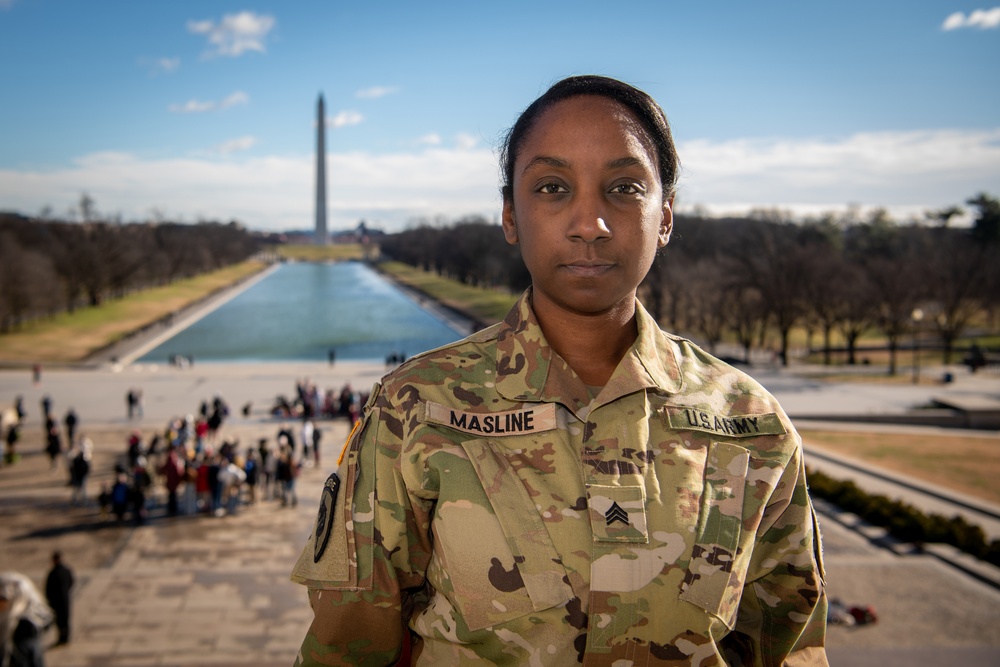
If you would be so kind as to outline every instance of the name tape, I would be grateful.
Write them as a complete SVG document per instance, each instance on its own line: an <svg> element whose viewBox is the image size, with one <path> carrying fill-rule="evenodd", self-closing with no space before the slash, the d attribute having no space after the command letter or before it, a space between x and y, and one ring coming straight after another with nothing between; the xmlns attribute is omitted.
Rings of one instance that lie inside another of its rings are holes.
<svg viewBox="0 0 1000 667"><path fill-rule="evenodd" d="M675 430L696 430L738 438L754 437L762 435L782 435L787 432L776 412L752 415L735 415L725 416L695 409L672 408L667 410L670 427Z"/></svg>
<svg viewBox="0 0 1000 667"><path fill-rule="evenodd" d="M432 402L425 402L424 421L438 424L471 434L495 436L513 436L547 431L556 428L556 410L554 404L542 404L516 410L486 413L462 411Z"/></svg>

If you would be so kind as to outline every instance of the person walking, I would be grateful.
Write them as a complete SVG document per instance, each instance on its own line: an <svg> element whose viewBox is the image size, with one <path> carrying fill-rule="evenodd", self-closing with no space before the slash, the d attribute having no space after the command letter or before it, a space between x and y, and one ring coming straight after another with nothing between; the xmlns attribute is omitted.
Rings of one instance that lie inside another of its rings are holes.
<svg viewBox="0 0 1000 667"><path fill-rule="evenodd" d="M124 469L119 468L116 472L115 479L110 491L110 500L111 510L119 524L124 522L130 503L131 497L131 493L128 476Z"/></svg>
<svg viewBox="0 0 1000 667"><path fill-rule="evenodd" d="M55 471L58 465L58 460L62 453L62 447L60 437L60 432L57 425L53 422L48 429L46 445L46 452L50 459L50 471Z"/></svg>
<svg viewBox="0 0 1000 667"><path fill-rule="evenodd" d="M63 562L59 551L52 553L52 567L47 576L45 590L46 599L55 616L55 621L58 631L57 645L68 644L70 640L71 592L74 582L74 574Z"/></svg>
<svg viewBox="0 0 1000 667"><path fill-rule="evenodd" d="M313 445L315 426L314 422L310 419L305 419L301 428L300 437L302 445L301 459L304 464L312 465L311 454L311 449Z"/></svg>
<svg viewBox="0 0 1000 667"><path fill-rule="evenodd" d="M72 407L70 407L64 417L64 421L67 437L67 444L68 448L72 449L76 442L75 438L79 420L78 416Z"/></svg>
<svg viewBox="0 0 1000 667"><path fill-rule="evenodd" d="M168 495L167 510L168 516L175 516L179 513L178 498L178 489L185 479L185 468L184 463L178 455L178 448L172 447L168 453L163 465L159 468L158 473L163 476Z"/></svg>
<svg viewBox="0 0 1000 667"><path fill-rule="evenodd" d="M70 452L70 484L72 489L70 504L84 506L88 505L86 486L91 470L92 444L89 438L84 437L76 448Z"/></svg>
<svg viewBox="0 0 1000 667"><path fill-rule="evenodd" d="M315 468L319 468L321 464L321 458L320 445L322 438L322 429L320 426L316 426L313 431L312 436L312 447L314 463Z"/></svg>
<svg viewBox="0 0 1000 667"><path fill-rule="evenodd" d="M246 458L244 464L245 479L248 492L247 495L247 505L255 505L257 502L257 487L260 475L260 467L259 454L257 449L253 447L248 447L246 451Z"/></svg>

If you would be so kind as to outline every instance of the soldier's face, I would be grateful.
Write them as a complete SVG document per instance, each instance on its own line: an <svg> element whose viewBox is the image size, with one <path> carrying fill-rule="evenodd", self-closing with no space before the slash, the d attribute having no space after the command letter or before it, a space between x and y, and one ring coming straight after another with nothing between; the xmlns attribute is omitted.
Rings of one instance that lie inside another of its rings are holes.
<svg viewBox="0 0 1000 667"><path fill-rule="evenodd" d="M649 269L658 248L666 244L672 224L671 202L664 201L653 144L631 112L612 100L596 96L579 96L555 104L542 114L525 138L514 165L513 199L504 203L503 226L507 242L518 245L533 281L535 309L553 306L578 314L598 314L625 304L630 308L637 286Z"/></svg>

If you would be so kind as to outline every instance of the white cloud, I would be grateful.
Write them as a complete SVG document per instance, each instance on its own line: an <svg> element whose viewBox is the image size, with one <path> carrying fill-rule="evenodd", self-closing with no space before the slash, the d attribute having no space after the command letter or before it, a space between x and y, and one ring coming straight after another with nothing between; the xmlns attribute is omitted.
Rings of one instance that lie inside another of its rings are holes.
<svg viewBox="0 0 1000 667"><path fill-rule="evenodd" d="M202 101L193 99L181 104L173 104L169 106L169 110L173 113L200 113L210 111L217 107L217 103L213 101Z"/></svg>
<svg viewBox="0 0 1000 667"><path fill-rule="evenodd" d="M471 150L479 143L479 139L471 134L465 133L458 133L455 138L456 145L459 150Z"/></svg>
<svg viewBox="0 0 1000 667"><path fill-rule="evenodd" d="M917 207L934 207L958 203L981 190L994 191L1000 179L1000 127L989 130L933 130L909 132L860 133L841 139L750 139L715 142L700 140L683 142L678 148L683 165L678 198L686 205L702 204L711 208L730 207L776 206L798 210L841 207L850 201L902 211Z"/></svg>
<svg viewBox="0 0 1000 667"><path fill-rule="evenodd" d="M222 154L227 154L250 149L257 143L257 139L252 136L244 136L224 142L215 147L215 152Z"/></svg>
<svg viewBox="0 0 1000 667"><path fill-rule="evenodd" d="M170 58L163 57L156 60L155 64L158 69L166 73L175 71L180 66L180 58L176 57Z"/></svg>
<svg viewBox="0 0 1000 667"><path fill-rule="evenodd" d="M169 74L175 72L180 66L182 60L178 57L164 57L156 58L142 57L137 60L138 65L147 70L151 76L156 76L162 74Z"/></svg>
<svg viewBox="0 0 1000 667"><path fill-rule="evenodd" d="M121 213L125 220L146 219L153 207L163 211L166 219L237 219L256 229L310 229L314 221L314 155L286 156L202 156L167 159L145 159L127 153L97 153L82 157L66 168L45 171L23 172L0 169L0 196L4 209L35 212L48 205L59 211L74 205L85 190L103 211ZM420 152L383 155L357 153L328 155L328 199L331 230L353 227L361 217L390 229L400 229L413 217L442 215L453 217L477 213L492 218L499 211L495 158L491 150L467 151L432 149Z"/></svg>
<svg viewBox="0 0 1000 667"><path fill-rule="evenodd" d="M965 15L961 12L955 12L947 17L941 26L942 30L948 31L960 28L965 25Z"/></svg>
<svg viewBox="0 0 1000 667"><path fill-rule="evenodd" d="M237 105L249 103L249 96L245 93L241 91L237 91L224 98L219 104L219 108L222 109Z"/></svg>
<svg viewBox="0 0 1000 667"><path fill-rule="evenodd" d="M360 124L364 119L363 115L358 112L349 110L342 110L335 116L327 118L326 122L329 127L337 128Z"/></svg>
<svg viewBox="0 0 1000 667"><path fill-rule="evenodd" d="M434 146L442 144L442 139L440 135L436 133L429 133L422 136L417 139L417 144Z"/></svg>
<svg viewBox="0 0 1000 667"><path fill-rule="evenodd" d="M714 213L742 213L754 208L777 208L801 215L843 209L852 202L862 208L884 206L897 218L959 203L981 191L996 193L1000 177L1000 129L985 130L938 130L858 134L840 139L750 139L723 141L690 140L678 145L683 164L678 203L680 211L702 204ZM217 146L214 153L174 159L147 159L119 152L85 155L66 168L38 171L0 170L0 200L5 208L30 213L48 205L62 211L76 203L82 191L90 193L102 211L121 213L125 219L145 219L152 208L163 209L169 219L238 219L255 229L306 229L312 226L314 155L264 156L237 153L256 145L248 136ZM391 154L335 153L328 154L328 197L331 229L349 228L363 218L390 230L402 228L410 218L480 214L492 220L499 212L497 156L488 148L459 149L436 146Z"/></svg>
<svg viewBox="0 0 1000 667"><path fill-rule="evenodd" d="M987 10L979 9L974 10L967 16L962 12L957 12L953 13L947 17L941 26L942 30L949 31L962 28L968 28L991 29L1000 27L1000 7L995 7Z"/></svg>
<svg viewBox="0 0 1000 667"><path fill-rule="evenodd" d="M224 109L235 105L246 104L249 102L249 96L245 93L241 91L236 91L220 101L203 101L195 99L190 100L182 104L173 104L168 107L170 112L175 113L202 113L211 111Z"/></svg>
<svg viewBox="0 0 1000 667"><path fill-rule="evenodd" d="M217 23L211 20L195 21L188 21L187 26L188 31L194 34L206 35L211 48L205 56L239 56L249 51L264 53L266 49L266 38L275 25L274 17L267 15L259 15L250 11L244 11L236 14L227 14Z"/></svg>
<svg viewBox="0 0 1000 667"><path fill-rule="evenodd" d="M210 20L198 21L190 20L187 24L188 31L195 34L206 34L211 32L214 27L214 22Z"/></svg>
<svg viewBox="0 0 1000 667"><path fill-rule="evenodd" d="M355 97L365 99L376 99L397 92L398 88L394 87L376 86L366 89L360 90L355 93Z"/></svg>

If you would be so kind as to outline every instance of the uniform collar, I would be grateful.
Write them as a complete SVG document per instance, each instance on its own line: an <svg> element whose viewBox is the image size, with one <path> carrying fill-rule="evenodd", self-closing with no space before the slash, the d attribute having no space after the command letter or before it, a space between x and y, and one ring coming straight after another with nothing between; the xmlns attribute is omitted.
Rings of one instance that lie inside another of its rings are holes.
<svg viewBox="0 0 1000 667"><path fill-rule="evenodd" d="M577 414L592 403L589 391L580 378L548 344L531 308L531 291L529 287L500 324L497 341L497 371L496 389L505 398L516 401L561 403ZM637 338L598 397L600 403L606 403L633 392L653 388L668 393L677 393L681 387L681 376L673 343L661 330L643 306L636 301Z"/></svg>

